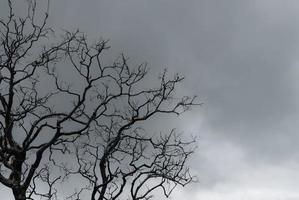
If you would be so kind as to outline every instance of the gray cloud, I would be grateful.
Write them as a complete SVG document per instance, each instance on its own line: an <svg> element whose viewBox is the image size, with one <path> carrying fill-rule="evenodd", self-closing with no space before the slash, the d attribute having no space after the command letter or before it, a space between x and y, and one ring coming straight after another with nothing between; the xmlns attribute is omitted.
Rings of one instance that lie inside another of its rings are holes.
<svg viewBox="0 0 299 200"><path fill-rule="evenodd" d="M226 1L204 0L190 0L186 1L172 0L153 1L139 0L100 0L63 0L52 0L50 24L57 28L70 29L79 28L93 38L111 39L111 59L123 52L130 57L133 63L148 62L153 74L157 74L163 67L168 67L171 72L177 71L186 75L183 92L198 94L205 105L177 120L177 126L182 130L199 134L199 151L191 162L201 181L192 188L192 194L196 194L196 199L242 199L298 198L299 194L293 186L299 183L290 177L298 177L297 169L299 137L297 133L299 126L298 87L299 65L298 61L299 27L299 3L291 0L262 0L248 1L230 0ZM279 177L272 185L274 175ZM177 197L185 193L176 193ZM259 192L256 190L263 185ZM262 179L262 184L257 183Z"/></svg>

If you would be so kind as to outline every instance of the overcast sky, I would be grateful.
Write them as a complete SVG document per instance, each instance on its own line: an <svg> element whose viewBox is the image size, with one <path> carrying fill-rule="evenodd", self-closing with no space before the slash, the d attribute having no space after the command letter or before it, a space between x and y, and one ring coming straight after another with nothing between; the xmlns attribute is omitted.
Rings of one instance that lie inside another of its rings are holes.
<svg viewBox="0 0 299 200"><path fill-rule="evenodd" d="M101 38L110 39L112 56L123 52L135 63L147 61L153 75L166 67L172 72L176 71L186 76L182 90L190 94L197 94L204 105L181 117L173 126L189 134L198 135L198 152L192 157L191 166L199 178L199 182L173 194L172 199L212 200L283 200L299 199L299 80L299 1L289 0L152 0L51 0L50 11L50 24L58 30L63 29L73 30L78 28L92 38Z"/></svg>

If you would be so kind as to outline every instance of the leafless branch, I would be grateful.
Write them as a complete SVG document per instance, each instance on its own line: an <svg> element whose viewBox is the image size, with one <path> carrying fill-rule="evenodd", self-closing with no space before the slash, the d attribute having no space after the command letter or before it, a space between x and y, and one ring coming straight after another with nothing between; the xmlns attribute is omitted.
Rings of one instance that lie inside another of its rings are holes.
<svg viewBox="0 0 299 200"><path fill-rule="evenodd" d="M193 141L184 142L172 131L167 135L162 135L156 139L147 136L140 127L142 122L146 121L150 118L165 114L171 114L178 115L196 105L196 97L185 96L180 98L175 95L176 86L184 79L178 75L169 78L165 70L159 79L159 83L152 87L146 88L143 83L148 73L146 63L134 68L129 66L128 60L123 54L111 65L103 65L103 52L110 48L107 40L100 40L91 44L85 35L79 31L71 32L66 31L61 40L53 44L45 42L55 32L47 26L48 10L41 17L37 10L37 0L29 1L27 17L19 17L15 15L13 1L8 0L9 13L6 19L0 19L0 183L11 189L16 200L34 199L38 196L44 199L57 199L55 184L72 175L79 175L89 182L89 186L83 186L68 198L79 199L83 192L90 189L91 200L120 199L124 193L129 194L132 199L149 199L155 190L160 189L167 198L172 190L178 185L183 186L193 181L186 164L187 159L193 151ZM57 158L58 153L69 154L75 156L76 169L63 165ZM65 172L64 176L53 177L50 166L57 166ZM46 184L47 192L40 192L37 186L41 183Z"/></svg>

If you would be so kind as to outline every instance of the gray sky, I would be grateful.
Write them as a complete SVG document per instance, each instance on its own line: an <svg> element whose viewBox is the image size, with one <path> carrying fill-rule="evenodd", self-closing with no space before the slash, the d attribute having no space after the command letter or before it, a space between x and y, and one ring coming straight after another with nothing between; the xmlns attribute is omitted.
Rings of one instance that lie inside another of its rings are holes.
<svg viewBox="0 0 299 200"><path fill-rule="evenodd" d="M152 73L156 74L166 66L171 72L177 71L187 76L182 91L191 94L198 94L204 105L183 116L173 124L186 133L196 134L199 139L198 153L192 157L191 166L199 178L199 183L173 193L172 199L213 200L268 200L279 199L290 200L299 198L299 136L297 132L299 125L299 2L292 0L184 0L51 0L51 9L50 24L58 30L62 28L67 30L78 28L92 38L101 38L110 39L112 57L124 52L136 64L147 60Z"/></svg>

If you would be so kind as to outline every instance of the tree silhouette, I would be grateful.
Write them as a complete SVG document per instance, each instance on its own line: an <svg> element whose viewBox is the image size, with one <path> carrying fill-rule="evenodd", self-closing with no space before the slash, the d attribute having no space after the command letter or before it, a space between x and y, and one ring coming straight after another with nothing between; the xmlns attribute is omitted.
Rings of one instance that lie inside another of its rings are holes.
<svg viewBox="0 0 299 200"><path fill-rule="evenodd" d="M19 18L14 11L12 1L8 0L8 18L0 20L0 158L0 183L11 189L16 200L35 199L39 197L43 199L58 199L56 185L71 179L82 180L82 187L76 189L67 199L80 199L88 197L93 200L116 199L150 199L154 191L160 189L166 198L177 185L185 185L193 181L193 176L189 172L186 160L193 151L194 140L185 142L173 130L168 134L153 135L142 129L142 122L161 114L180 114L196 104L195 97L186 96L179 98L174 95L177 84L184 79L178 75L168 79L166 71L162 73L156 86L147 88L144 83L147 72L146 64L142 64L134 68L129 66L127 58L122 55L110 65L103 64L103 55L109 48L106 40L100 40L90 44L84 34L78 31L72 32L66 31L59 41L49 44L54 31L47 25L48 11L41 16L36 10L36 1L29 1L27 15Z"/></svg>

